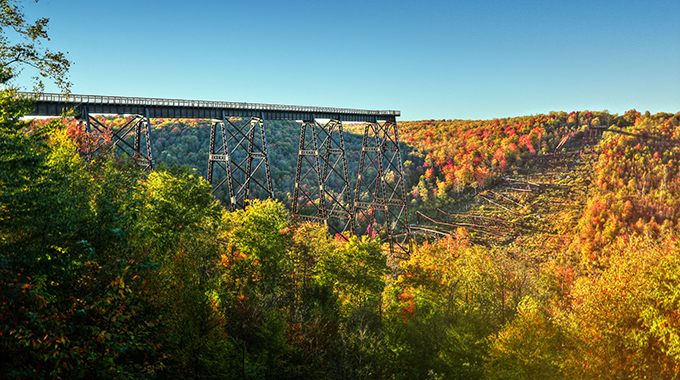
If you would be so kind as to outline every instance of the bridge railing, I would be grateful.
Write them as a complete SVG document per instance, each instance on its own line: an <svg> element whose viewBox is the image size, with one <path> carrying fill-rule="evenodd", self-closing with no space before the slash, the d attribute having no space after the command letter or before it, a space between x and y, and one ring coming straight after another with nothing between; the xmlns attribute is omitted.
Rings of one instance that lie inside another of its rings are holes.
<svg viewBox="0 0 680 380"><path fill-rule="evenodd" d="M37 101L80 104L104 104L148 106L189 107L227 109L239 109L273 111L287 111L317 113L350 114L400 116L400 111L388 110L370 110L324 107L270 104L239 102L205 101L201 100L192 100L149 98L91 95L80 95L74 94L68 95L52 93L42 93L37 96ZM19 94L31 97L36 97L35 93L23 92Z"/></svg>

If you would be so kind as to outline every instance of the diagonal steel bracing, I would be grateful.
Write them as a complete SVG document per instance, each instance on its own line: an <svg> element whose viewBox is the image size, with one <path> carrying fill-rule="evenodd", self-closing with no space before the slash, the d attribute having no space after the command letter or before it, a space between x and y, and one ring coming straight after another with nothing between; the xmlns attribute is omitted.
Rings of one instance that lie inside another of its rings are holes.
<svg viewBox="0 0 680 380"><path fill-rule="evenodd" d="M321 177L322 190L326 212L326 219L330 234L338 235L346 239L354 229L354 221L346 156L345 151L342 121L331 119L324 125L319 125L318 138L320 143Z"/></svg>
<svg viewBox="0 0 680 380"><path fill-rule="evenodd" d="M307 221L327 224L326 216L325 199L323 195L323 187L322 174L320 166L318 139L317 132L319 128L315 120L303 120L301 127L294 192L293 197L292 210L293 218L298 221Z"/></svg>
<svg viewBox="0 0 680 380"><path fill-rule="evenodd" d="M227 118L224 112L222 112L222 119L213 122L211 128L210 146L207 179L209 183L213 184L213 192L226 184L229 189L229 203L228 208L232 210L245 208L249 199L260 199L273 198L273 189L270 171L264 120L260 117L240 118ZM216 169L222 176L218 183L214 185ZM221 144L217 143L218 134L221 138Z"/></svg>
<svg viewBox="0 0 680 380"><path fill-rule="evenodd" d="M411 251L411 236L406 201L405 182L399 144L398 130L396 122L388 120L382 123L378 122L367 123L365 127L354 201L355 233L360 234L381 235L389 241L391 254L394 259L400 259L407 258Z"/></svg>
<svg viewBox="0 0 680 380"><path fill-rule="evenodd" d="M353 229L353 222L346 156L345 154L342 121L335 119L330 119L325 125L314 119L303 121L301 128L293 203L293 217L297 220L316 222L327 225L330 233L346 239Z"/></svg>
<svg viewBox="0 0 680 380"><path fill-rule="evenodd" d="M66 110L75 109L81 112L80 121L85 124L89 135L96 140L86 155L90 158L104 149L120 149L146 168L153 170L154 164L150 130L150 117L208 119L218 119L212 124L207 177L215 192L224 185L229 189L229 209L244 208L250 199L274 198L270 171L264 120L306 120L301 134L293 212L294 216L326 223L330 232L346 237L345 232L380 234L389 239L392 252L399 251L407 256L410 251L410 234L405 197L405 187L396 120L400 111L374 110L233 102L84 95L39 94L23 93L21 95L38 98L30 115L59 116ZM354 198L350 195L342 122L368 122L365 132ZM105 119L97 119L90 112L98 114L134 115L120 128L107 127ZM330 120L327 124L319 124L316 118ZM141 148L146 139L146 152ZM378 119L387 121L379 124Z"/></svg>
<svg viewBox="0 0 680 380"><path fill-rule="evenodd" d="M279 120L306 120L302 127L297 167L293 212L294 218L326 223L331 233L345 237L347 232L379 234L389 241L392 258L408 256L411 250L410 230L406 205L405 186L396 119L400 111L377 111L336 108L292 106L223 102L91 96L80 95L70 98L55 94L42 94L32 114L39 115L60 115L64 109L72 108L76 102L88 131L98 136L91 152L86 152L90 157L102 149L121 149L151 171L154 165L150 131L150 117L191 118L215 118L211 128L207 179L215 191L226 185L229 193L229 209L244 208L250 199L274 198L264 122L265 118ZM351 122L366 122L358 176L354 198L350 195L350 189L341 118ZM99 114L137 114L116 130L88 113L90 107ZM318 123L316 118L331 120L325 124ZM146 154L142 150L143 135L146 141ZM382 124L377 119L386 119Z"/></svg>
<svg viewBox="0 0 680 380"><path fill-rule="evenodd" d="M85 125L88 135L93 137L94 143L94 149L86 154L88 160L93 158L93 156L106 150L120 150L135 160L141 166L147 170L153 170L155 166L151 141L150 125L151 125L148 115L148 109L145 115L132 115L123 126L116 130L113 126L106 126L107 118L99 118L89 113L85 105L78 120ZM144 136L146 148L146 154L142 150L142 136ZM132 142L128 141L132 138Z"/></svg>

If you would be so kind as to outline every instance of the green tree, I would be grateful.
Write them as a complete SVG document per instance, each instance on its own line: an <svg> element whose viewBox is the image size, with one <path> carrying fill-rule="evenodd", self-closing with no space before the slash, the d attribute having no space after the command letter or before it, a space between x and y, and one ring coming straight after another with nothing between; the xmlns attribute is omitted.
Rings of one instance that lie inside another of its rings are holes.
<svg viewBox="0 0 680 380"><path fill-rule="evenodd" d="M34 90L42 91L43 85L42 78L50 78L63 92L68 92L71 85L67 76L71 63L62 52L53 52L42 45L44 41L49 41L47 30L49 19L44 17L32 22L26 20L21 2L17 0L0 0L0 82L5 84L18 75L24 67L28 66L37 70L37 74L34 78ZM19 38L19 42L11 41L8 35L8 31Z"/></svg>
<svg viewBox="0 0 680 380"><path fill-rule="evenodd" d="M527 269L516 261L508 258L508 253L500 249L491 249L472 245L464 238L446 238L434 245L425 244L414 251L409 259L401 263L402 271L397 279L388 289L389 341L395 355L394 360L401 373L407 378L426 378L431 371L433 375L458 378L483 378L484 366L489 347L489 337L499 332L504 324L511 320L521 299L532 290L527 277Z"/></svg>
<svg viewBox="0 0 680 380"><path fill-rule="evenodd" d="M225 245L221 263L225 268L222 273L219 297L227 319L228 331L239 351L239 355L231 359L240 364L239 376L243 378L255 378L265 376L274 379L279 371L275 365L281 361L285 351L287 306L290 301L290 286L287 274L289 264L286 253L286 237L283 231L287 224L287 213L280 202L269 201L252 201L246 209L223 214L219 238Z"/></svg>
<svg viewBox="0 0 680 380"><path fill-rule="evenodd" d="M680 367L680 327L677 316L680 305L680 267L679 248L676 240L672 239L659 243L637 236L621 237L607 249L611 265L598 277L581 277L574 286L572 296L580 301L561 323L568 333L574 349L569 351L565 361L565 370L574 378L641 378L676 379Z"/></svg>
<svg viewBox="0 0 680 380"><path fill-rule="evenodd" d="M161 169L150 173L144 185L147 192L143 223L149 232L158 239L166 240L186 230L206 228L212 224L213 228L219 221L222 209L212 195L211 185L198 176L196 172L188 167L183 167L171 170Z"/></svg>
<svg viewBox="0 0 680 380"><path fill-rule="evenodd" d="M341 317L338 336L335 344L338 357L334 362L333 373L340 378L371 379L389 378L389 362L386 351L387 347L384 341L381 329L382 294L385 287L385 282L389 269L378 240L363 236L362 238L350 237L349 241L337 241L335 248L318 258L315 277L320 286L330 289L338 296Z"/></svg>
<svg viewBox="0 0 680 380"><path fill-rule="evenodd" d="M340 243L336 249L319 258L317 266L317 279L320 284L331 286L338 294L342 303L345 315L349 315L354 310L358 308L366 308L379 313L382 293L385 286L385 277L389 272L385 257L382 252L378 241L363 235L361 239L357 237L351 237L347 243Z"/></svg>
<svg viewBox="0 0 680 380"><path fill-rule="evenodd" d="M117 224L100 221L96 190L91 175L67 129L59 127L58 121L28 134L17 124L6 123L2 131L1 160L3 167L0 177L5 185L2 189L2 207L3 239L0 245L0 300L3 330L0 336L0 356L3 373L19 378L80 378L97 375L102 378L125 378L135 373L141 375L153 372L156 361L153 344L146 339L153 325L149 305L144 296L143 285L147 274L137 264L126 234L132 228L116 229ZM102 232L110 238L105 240L95 238L94 225L113 230ZM132 207L132 203L122 204L127 198L113 199L117 209ZM8 105L5 110L12 108L11 90L2 94ZM18 164L19 170L7 169L12 164ZM98 178L105 184L107 178Z"/></svg>
<svg viewBox="0 0 680 380"><path fill-rule="evenodd" d="M495 336L490 337L491 342L486 370L488 379L558 379L565 378L562 368L562 362L566 348L564 334L560 331L560 327L551 320L539 304L531 298L527 297L519 304L517 316L509 323Z"/></svg>

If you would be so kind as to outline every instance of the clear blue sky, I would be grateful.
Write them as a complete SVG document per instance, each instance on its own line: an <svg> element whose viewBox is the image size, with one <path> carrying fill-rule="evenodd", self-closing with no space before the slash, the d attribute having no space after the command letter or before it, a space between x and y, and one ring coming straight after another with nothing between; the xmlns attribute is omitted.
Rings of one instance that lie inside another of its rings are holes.
<svg viewBox="0 0 680 380"><path fill-rule="evenodd" d="M599 0L449 1L359 0L327 1L198 0L190 1L130 0L42 0L37 4L26 0L24 9L29 17L50 17L50 48L70 52L72 93L251 102L356 108L401 110L401 120L440 119L480 119L588 109L622 113L626 110L680 112L680 0ZM28 79L21 79L19 84L28 85Z"/></svg>

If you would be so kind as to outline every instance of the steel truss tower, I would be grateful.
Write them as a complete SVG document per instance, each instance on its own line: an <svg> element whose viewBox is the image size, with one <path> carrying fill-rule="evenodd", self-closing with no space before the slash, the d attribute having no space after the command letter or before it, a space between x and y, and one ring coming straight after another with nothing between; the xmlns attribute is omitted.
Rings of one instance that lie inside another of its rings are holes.
<svg viewBox="0 0 680 380"><path fill-rule="evenodd" d="M347 238L347 233L351 233L353 229L353 217L351 205L350 189L344 143L342 124L341 120L331 119L325 124L318 123L316 119L302 122L300 137L293 202L293 217L297 220L316 222L325 224L331 234Z"/></svg>
<svg viewBox="0 0 680 380"><path fill-rule="evenodd" d="M329 232L347 239L347 234L354 231L354 220L350 192L349 176L344 143L342 120L331 119L324 125L320 125L318 136L320 144L321 171L322 189L326 211L326 220L329 228Z"/></svg>
<svg viewBox="0 0 680 380"><path fill-rule="evenodd" d="M211 128L207 181L213 185L213 192L226 183L229 189L229 210L242 209L246 207L248 200L256 198L273 198L273 189L268 154L264 121L264 117L228 118L222 111L222 120L213 121ZM225 176L216 186L214 182L215 163ZM222 144L217 145L218 125Z"/></svg>
<svg viewBox="0 0 680 380"><path fill-rule="evenodd" d="M317 135L318 126L315 120L306 120L302 122L299 145L296 171L295 186L293 196L292 209L293 219L300 221L307 221L327 224L325 202L322 177L321 173Z"/></svg>
<svg viewBox="0 0 680 380"><path fill-rule="evenodd" d="M96 142L94 151L86 152L88 160L107 146L106 141L109 137L112 144L111 149L119 149L135 160L140 166L147 170L153 170L155 166L151 141L150 121L148 109L145 110L145 115L133 115L123 126L116 130L112 127L107 127L105 119L101 120L88 112L87 106L83 106L78 121L85 124L86 130L89 136L93 136ZM146 153L142 153L142 135L145 136ZM134 140L132 145L127 140L130 135Z"/></svg>
<svg viewBox="0 0 680 380"><path fill-rule="evenodd" d="M389 242L393 261L390 265L395 265L394 260L405 259L411 254L411 236L406 201L405 180L399 145L398 129L396 121L390 120L381 123L377 121L367 123L365 127L354 201L355 233L360 234L366 233L380 235L386 237Z"/></svg>
<svg viewBox="0 0 680 380"><path fill-rule="evenodd" d="M358 232L376 232L389 239L392 252L400 251L402 256L410 253L410 231L406 209L404 177L398 142L397 118L401 112L392 110L372 110L275 104L89 95L19 93L35 100L30 116L58 116L75 109L80 111L80 120L97 140L92 152L86 152L90 157L105 147L119 148L148 169L154 169L149 118L184 118L217 120L212 124L207 177L215 191L226 183L229 194L229 209L243 208L253 198L273 198L273 189L270 171L264 120L307 120L301 143L298 166L305 166L304 177L302 167L296 173L297 192L295 210L309 217L323 218L331 233ZM354 198L350 195L342 122L368 122L365 132ZM106 122L93 117L90 113L100 115L136 115L122 127L115 130L106 126ZM146 154L142 148L142 135L146 135ZM330 121L324 125L317 123L316 118ZM300 198L306 199L306 204L300 204Z"/></svg>

